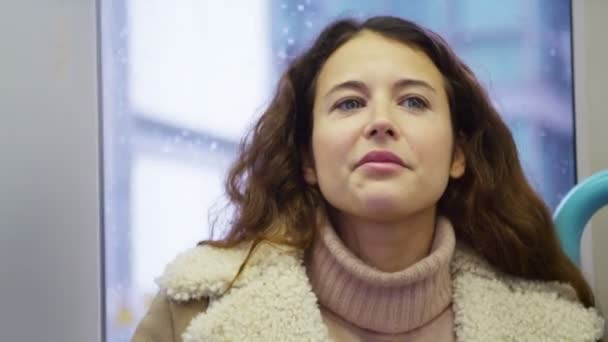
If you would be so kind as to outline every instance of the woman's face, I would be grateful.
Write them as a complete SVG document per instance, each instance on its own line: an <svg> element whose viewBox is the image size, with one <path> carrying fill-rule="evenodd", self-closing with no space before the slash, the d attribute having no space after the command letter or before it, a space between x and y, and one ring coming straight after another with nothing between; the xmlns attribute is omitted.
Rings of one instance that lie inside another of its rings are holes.
<svg viewBox="0 0 608 342"><path fill-rule="evenodd" d="M426 210L435 210L436 204L446 188L449 177L460 177L464 173L465 161L460 149L454 145L448 101L442 75L430 59L420 50L386 38L376 33L364 31L347 42L332 54L319 72L313 109L312 160L304 169L305 179L310 184L317 184L326 200L341 213L377 221L399 220Z"/></svg>

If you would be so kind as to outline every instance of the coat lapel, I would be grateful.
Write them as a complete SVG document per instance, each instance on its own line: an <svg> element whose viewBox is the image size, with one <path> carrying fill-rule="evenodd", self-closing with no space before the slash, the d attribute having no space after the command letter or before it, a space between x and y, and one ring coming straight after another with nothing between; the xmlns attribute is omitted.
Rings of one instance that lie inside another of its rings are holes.
<svg viewBox="0 0 608 342"><path fill-rule="evenodd" d="M211 298L207 311L196 315L183 334L184 342L225 341L329 341L329 334L323 322L316 298L309 283L300 253L270 244L261 244L255 251L242 274L228 292L223 294L245 257L250 245L246 244L232 249L219 249L207 246L195 248L181 255L169 265L157 282L161 289L173 300L182 301L204 297ZM564 284L529 281L503 275L497 272L486 262L465 246L458 244L452 262L454 326L458 341L596 341L602 336L604 322L595 309L587 309L577 302L572 288Z"/></svg>
<svg viewBox="0 0 608 342"><path fill-rule="evenodd" d="M582 304L576 300L576 293L572 287L563 283L553 282L530 281L501 274L465 246L457 246L452 263L452 273L454 324L458 341L598 341L603 334L604 322L594 308L584 308Z"/></svg>
<svg viewBox="0 0 608 342"><path fill-rule="evenodd" d="M219 250L209 247L199 247L181 256L167 267L165 274L157 280L160 287L174 300L186 300L208 296L211 301L206 311L195 316L182 335L184 342L224 341L329 341L327 329L323 322L316 298L309 283L302 261L301 254L268 244L260 244L252 256L242 274L228 292L220 297L237 272L249 249L249 245L229 250Z"/></svg>

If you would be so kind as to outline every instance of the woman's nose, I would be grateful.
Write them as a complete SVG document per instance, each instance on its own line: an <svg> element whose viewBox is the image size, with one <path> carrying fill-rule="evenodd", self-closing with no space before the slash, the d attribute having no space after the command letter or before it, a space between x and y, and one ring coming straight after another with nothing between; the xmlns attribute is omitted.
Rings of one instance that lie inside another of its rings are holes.
<svg viewBox="0 0 608 342"><path fill-rule="evenodd" d="M394 123L390 119L387 115L374 115L373 117L367 125L364 131L365 137L370 138L385 138L398 139L398 131Z"/></svg>

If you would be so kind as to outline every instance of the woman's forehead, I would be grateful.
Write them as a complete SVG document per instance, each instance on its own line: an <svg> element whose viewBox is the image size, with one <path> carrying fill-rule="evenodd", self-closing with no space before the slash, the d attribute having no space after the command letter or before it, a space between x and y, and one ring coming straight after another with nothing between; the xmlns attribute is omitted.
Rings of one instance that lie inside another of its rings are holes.
<svg viewBox="0 0 608 342"><path fill-rule="evenodd" d="M443 86L443 77L431 59L420 49L412 45L408 45L385 37L377 33L364 31L354 37L339 48L330 56L320 71L317 86L317 90L322 93L337 84L353 80L369 83L376 83L383 84L396 82L401 79L415 79L423 81L437 89Z"/></svg>

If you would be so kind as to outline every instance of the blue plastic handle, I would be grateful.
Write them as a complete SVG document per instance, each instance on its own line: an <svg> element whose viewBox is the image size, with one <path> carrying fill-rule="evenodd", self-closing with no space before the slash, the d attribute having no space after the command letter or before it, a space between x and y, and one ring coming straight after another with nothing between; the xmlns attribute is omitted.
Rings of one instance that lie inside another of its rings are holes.
<svg viewBox="0 0 608 342"><path fill-rule="evenodd" d="M608 169L597 173L587 178L572 189L568 193L563 199L555 211L554 218L557 227L557 231L562 247L568 256L575 264L580 265L580 245L583 232L587 223L596 212L608 203Z"/></svg>

